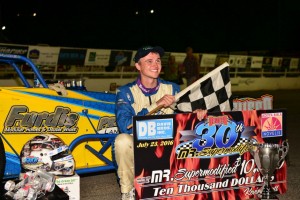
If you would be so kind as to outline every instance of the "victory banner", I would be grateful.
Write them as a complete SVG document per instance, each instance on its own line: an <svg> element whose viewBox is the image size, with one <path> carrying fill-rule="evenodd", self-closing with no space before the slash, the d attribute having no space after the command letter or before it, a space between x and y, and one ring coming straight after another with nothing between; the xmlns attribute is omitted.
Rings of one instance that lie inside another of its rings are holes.
<svg viewBox="0 0 300 200"><path fill-rule="evenodd" d="M135 190L137 199L159 199L200 200L204 199L219 200L251 199L257 197L264 182L263 176L257 166L253 156L249 153L249 149L255 144L271 143L276 144L282 144L286 139L286 110L259 110L224 112L211 112L200 122L194 113L182 113L171 115L137 116L133 117L134 152L135 170ZM280 194L285 193L287 189L287 171L286 162L282 161L270 179L272 188Z"/></svg>

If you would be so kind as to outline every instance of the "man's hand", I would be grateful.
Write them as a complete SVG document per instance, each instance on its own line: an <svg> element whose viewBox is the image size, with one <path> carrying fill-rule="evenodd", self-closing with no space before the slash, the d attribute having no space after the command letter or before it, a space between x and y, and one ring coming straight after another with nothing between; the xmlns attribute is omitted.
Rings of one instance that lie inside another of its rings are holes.
<svg viewBox="0 0 300 200"><path fill-rule="evenodd" d="M207 110L197 109L192 112L197 114L197 117L199 121L203 120L207 113Z"/></svg>
<svg viewBox="0 0 300 200"><path fill-rule="evenodd" d="M171 95L164 95L163 97L156 102L158 106L164 106L162 107L167 108L170 107L174 102L175 104L175 96Z"/></svg>

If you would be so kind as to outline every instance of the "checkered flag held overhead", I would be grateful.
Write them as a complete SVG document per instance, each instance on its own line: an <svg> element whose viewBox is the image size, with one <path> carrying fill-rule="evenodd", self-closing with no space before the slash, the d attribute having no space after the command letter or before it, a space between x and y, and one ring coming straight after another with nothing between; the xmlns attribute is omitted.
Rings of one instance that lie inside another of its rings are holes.
<svg viewBox="0 0 300 200"><path fill-rule="evenodd" d="M183 112L191 112L197 109L201 109L206 110L210 112L220 112L231 111L233 107L231 96L232 95L231 90L231 85L229 71L229 65L226 61L225 63L221 65L198 80L174 96L177 100L176 107L177 110Z"/></svg>

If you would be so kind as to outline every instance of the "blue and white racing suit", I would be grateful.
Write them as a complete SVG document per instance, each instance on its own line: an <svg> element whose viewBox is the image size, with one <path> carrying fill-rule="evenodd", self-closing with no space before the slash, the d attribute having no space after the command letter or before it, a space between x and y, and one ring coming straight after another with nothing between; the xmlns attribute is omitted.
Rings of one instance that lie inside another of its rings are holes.
<svg viewBox="0 0 300 200"><path fill-rule="evenodd" d="M118 166L118 175L120 179L121 193L128 193L134 186L134 167L133 144L132 129L127 129L128 126L132 124L132 117L137 115L140 116L144 116L152 110L156 108L157 106L156 102L160 99L167 94L174 95L180 91L180 87L176 84L171 82L160 79L158 78L159 88L153 92L147 93L141 90L136 81L123 86L119 88L117 92L116 107L116 118L118 127L121 133L116 137L115 144L115 155ZM163 108L156 114L171 114L175 112L170 108Z"/></svg>

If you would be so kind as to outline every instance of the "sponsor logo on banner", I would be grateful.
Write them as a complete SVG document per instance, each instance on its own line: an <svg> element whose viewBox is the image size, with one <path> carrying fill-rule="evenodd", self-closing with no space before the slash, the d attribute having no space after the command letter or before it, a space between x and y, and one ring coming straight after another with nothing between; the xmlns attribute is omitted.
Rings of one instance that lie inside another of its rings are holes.
<svg viewBox="0 0 300 200"><path fill-rule="evenodd" d="M16 105L11 107L10 111L7 116L4 126L3 133L69 133L67 134L73 133L77 133L78 131L77 123L79 119L79 115L75 112L71 112L71 109L67 107L63 107L59 106L55 108L54 112L42 111L44 112L29 111L29 107L22 105Z"/></svg>
<svg viewBox="0 0 300 200"><path fill-rule="evenodd" d="M264 57L254 56L252 57L251 68L262 68L263 58Z"/></svg>
<svg viewBox="0 0 300 200"><path fill-rule="evenodd" d="M244 68L246 67L247 60L247 56L234 55L230 55L229 58L229 64L231 67L235 67Z"/></svg>
<svg viewBox="0 0 300 200"><path fill-rule="evenodd" d="M28 52L28 46L22 46L6 45L0 45L0 53L8 54L12 54L21 55L26 57Z"/></svg>
<svg viewBox="0 0 300 200"><path fill-rule="evenodd" d="M140 140L150 140L165 139L169 139L173 138L173 120L172 118L169 118L165 119L159 119L151 120L137 121L136 125L137 127L137 139Z"/></svg>
<svg viewBox="0 0 300 200"><path fill-rule="evenodd" d="M202 54L202 57L200 65L202 67L215 67L216 59L217 55L215 54Z"/></svg>
<svg viewBox="0 0 300 200"><path fill-rule="evenodd" d="M118 51L112 50L110 55L109 62L109 66L113 67L118 66L130 66L132 55L132 51Z"/></svg>
<svg viewBox="0 0 300 200"><path fill-rule="evenodd" d="M85 65L105 66L107 66L109 65L109 61L111 52L111 50L105 50L93 49L89 49L88 48L87 53L85 60Z"/></svg>
<svg viewBox="0 0 300 200"><path fill-rule="evenodd" d="M261 116L261 120L262 134L261 132L262 138L278 137L281 137L282 135L282 114L281 112L279 113L263 113Z"/></svg>
<svg viewBox="0 0 300 200"><path fill-rule="evenodd" d="M282 58L280 57L273 57L272 63L272 67L281 67L282 65Z"/></svg>
<svg viewBox="0 0 300 200"><path fill-rule="evenodd" d="M95 62L96 58L96 52L89 52L88 55L88 61L91 62Z"/></svg>
<svg viewBox="0 0 300 200"><path fill-rule="evenodd" d="M299 58L292 58L290 62L290 67L288 68L293 69L298 69L299 67Z"/></svg>
<svg viewBox="0 0 300 200"><path fill-rule="evenodd" d="M38 46L29 46L29 58L37 65L43 65L56 66L57 64L58 57L59 53L59 47Z"/></svg>
<svg viewBox="0 0 300 200"><path fill-rule="evenodd" d="M58 64L61 65L84 65L85 58L86 54L86 49L73 49L61 48L59 53Z"/></svg>
<svg viewBox="0 0 300 200"><path fill-rule="evenodd" d="M27 56L31 59L38 59L40 55L40 51L36 49L31 50L29 52L29 56Z"/></svg>

